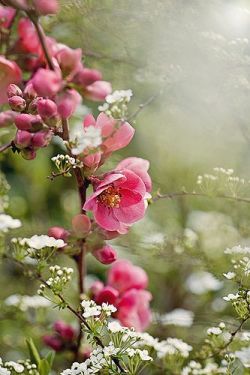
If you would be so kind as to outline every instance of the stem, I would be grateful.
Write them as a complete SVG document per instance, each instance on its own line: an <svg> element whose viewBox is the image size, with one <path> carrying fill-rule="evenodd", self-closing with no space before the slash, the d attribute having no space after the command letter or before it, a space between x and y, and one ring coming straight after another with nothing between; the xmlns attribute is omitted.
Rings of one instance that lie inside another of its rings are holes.
<svg viewBox="0 0 250 375"><path fill-rule="evenodd" d="M34 14L30 11L27 11L26 13L34 25L36 29L38 37L42 47L47 63L50 69L50 70L54 70L54 65L48 49L48 48L45 35L42 27L39 22L39 18Z"/></svg>
<svg viewBox="0 0 250 375"><path fill-rule="evenodd" d="M8 143L1 146L0 147L0 153L3 152L9 148L12 147L12 142L13 141L9 142Z"/></svg>
<svg viewBox="0 0 250 375"><path fill-rule="evenodd" d="M203 193L191 192L182 191L180 192L176 192L164 194L162 194L158 192L156 196L153 198L152 199L153 202L155 202L161 199L173 199L181 197L190 196L200 197L213 198L221 198L230 200L234 200L240 202L250 203L250 199L248 198L239 197L231 195L218 194L213 196L208 194Z"/></svg>

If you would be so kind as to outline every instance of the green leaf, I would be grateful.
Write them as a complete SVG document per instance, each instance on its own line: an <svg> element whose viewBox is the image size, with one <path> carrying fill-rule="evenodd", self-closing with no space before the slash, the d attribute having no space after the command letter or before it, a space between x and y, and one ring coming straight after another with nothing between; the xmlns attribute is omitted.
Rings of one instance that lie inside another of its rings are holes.
<svg viewBox="0 0 250 375"><path fill-rule="evenodd" d="M51 351L47 354L46 359L48 362L50 366L51 369L54 361L55 356L55 352L53 351Z"/></svg>
<svg viewBox="0 0 250 375"><path fill-rule="evenodd" d="M30 338L26 340L26 344L27 344L30 355L30 357L31 361L37 365L38 367L41 360L39 353L32 339Z"/></svg>
<svg viewBox="0 0 250 375"><path fill-rule="evenodd" d="M39 374L42 375L49 375L51 367L47 359L43 358L45 359L41 359L38 367L39 371Z"/></svg>

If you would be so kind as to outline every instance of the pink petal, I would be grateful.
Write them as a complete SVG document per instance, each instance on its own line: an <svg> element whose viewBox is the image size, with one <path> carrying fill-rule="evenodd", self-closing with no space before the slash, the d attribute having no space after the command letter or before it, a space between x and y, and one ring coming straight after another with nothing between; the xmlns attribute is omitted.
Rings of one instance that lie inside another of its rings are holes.
<svg viewBox="0 0 250 375"><path fill-rule="evenodd" d="M118 173L109 173L105 175L103 180L99 183L97 188L98 190L103 187L105 186L108 187L107 185L109 185L115 183L117 183L114 185L119 185L121 182L126 181L126 176L125 178L124 174Z"/></svg>
<svg viewBox="0 0 250 375"><path fill-rule="evenodd" d="M128 207L132 205L134 205L138 203L142 200L142 196L139 193L131 191L132 190L123 189L120 191L121 197L120 207Z"/></svg>
<svg viewBox="0 0 250 375"><path fill-rule="evenodd" d="M116 151L127 146L133 138L135 131L134 129L128 122L124 123L114 132L113 136L109 137L103 144L107 149L107 152L111 152Z"/></svg>
<svg viewBox="0 0 250 375"><path fill-rule="evenodd" d="M119 229L120 225L119 221L116 219L113 213L113 210L107 207L102 204L99 204L95 207L94 212L94 216L97 223L98 224L103 228L110 231L115 231Z"/></svg>
<svg viewBox="0 0 250 375"><path fill-rule="evenodd" d="M120 184L120 188L122 189L126 189L135 191L141 194L142 197L144 197L146 190L145 186L141 178L138 176L132 171L125 169L127 170L123 170L122 173L126 178L126 180Z"/></svg>
<svg viewBox="0 0 250 375"><path fill-rule="evenodd" d="M138 203L137 204L126 207L113 208L114 215L117 220L120 221L125 224L130 224L135 222L143 218L145 213L146 208L145 207L144 200L140 200L142 201Z"/></svg>
<svg viewBox="0 0 250 375"><path fill-rule="evenodd" d="M91 114L89 114L85 116L84 119L84 127L93 126L97 125L96 124L96 121L93 115Z"/></svg>
<svg viewBox="0 0 250 375"><path fill-rule="evenodd" d="M101 129L102 135L104 137L108 137L113 131L115 127L115 120L109 117L104 113L101 113L97 118L96 123L97 127Z"/></svg>

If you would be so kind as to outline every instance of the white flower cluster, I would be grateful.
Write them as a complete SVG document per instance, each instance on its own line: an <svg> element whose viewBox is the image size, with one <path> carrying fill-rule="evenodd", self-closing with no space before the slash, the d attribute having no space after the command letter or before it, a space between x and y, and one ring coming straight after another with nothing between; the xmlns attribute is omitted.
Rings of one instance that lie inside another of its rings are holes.
<svg viewBox="0 0 250 375"><path fill-rule="evenodd" d="M155 318L162 324L165 325L170 325L186 327L191 327L193 323L194 315L195 314L191 311L180 308L177 308L168 313L161 315Z"/></svg>
<svg viewBox="0 0 250 375"><path fill-rule="evenodd" d="M104 112L109 116L111 116L115 118L120 118L120 119L124 118L127 112L127 106L130 101L133 94L132 89L127 89L129 90L117 90L112 93L105 98L105 103L97 108L99 111Z"/></svg>
<svg viewBox="0 0 250 375"><path fill-rule="evenodd" d="M28 371L28 374L34 375L38 375L38 373L36 370L37 368L35 364L31 364L29 360L25 361L21 361L17 362L13 361L9 361L4 363L1 357L0 358L0 375L7 375L22 374L27 373L26 370Z"/></svg>
<svg viewBox="0 0 250 375"><path fill-rule="evenodd" d="M217 364L212 362L205 365L206 366L202 368L202 365L198 362L191 360L188 365L182 370L181 375L212 375L227 374L227 368L225 367L221 367Z"/></svg>
<svg viewBox="0 0 250 375"><path fill-rule="evenodd" d="M106 303L102 303L102 305L101 306L96 304L93 300L83 300L81 303L81 305L83 309L83 317L86 319L93 317L97 317L101 315L103 313L105 317L108 317L117 310L113 305L110 305Z"/></svg>
<svg viewBox="0 0 250 375"><path fill-rule="evenodd" d="M15 229L21 227L21 221L17 219L12 218L10 215L7 215L3 213L0 213L0 234L1 232L5 233L9 231L9 229Z"/></svg>
<svg viewBox="0 0 250 375"><path fill-rule="evenodd" d="M44 284L41 284L38 290L38 294L43 296L47 285L55 294L62 292L67 283L71 281L73 270L72 268L65 267L61 268L60 266L56 265L55 266L51 266L49 269L51 277L46 281L46 285Z"/></svg>
<svg viewBox="0 0 250 375"><path fill-rule="evenodd" d="M238 246L235 246L231 248L227 248L224 252L225 254L238 255L247 255L249 254L250 256L250 247L243 247L240 245L236 245Z"/></svg>
<svg viewBox="0 0 250 375"><path fill-rule="evenodd" d="M168 337L167 339L157 343L154 347L157 353L158 358L164 358L167 356L177 355L181 357L186 358L189 356L189 352L192 351L193 348L182 340L180 339Z"/></svg>
<svg viewBox="0 0 250 375"><path fill-rule="evenodd" d="M223 284L223 283L214 277L211 273L204 271L199 271L194 273L193 273L187 278L186 283L185 283L188 290L195 294L200 295L207 292L212 291L216 291L222 288Z"/></svg>
<svg viewBox="0 0 250 375"><path fill-rule="evenodd" d="M94 124L89 126L85 128L80 124L73 128L70 134L70 141L71 147L72 145L71 151L73 155L78 155L82 153L87 149L95 149L100 146L102 142L101 129L94 126Z"/></svg>
<svg viewBox="0 0 250 375"><path fill-rule="evenodd" d="M240 350L235 352L235 356L240 359L240 360L244 366L244 367L249 368L250 368L250 347L245 347Z"/></svg>
<svg viewBox="0 0 250 375"><path fill-rule="evenodd" d="M40 250L44 248L60 248L66 245L64 241L60 239L55 239L54 237L50 237L46 235L35 235L29 238L12 238L11 242L15 245L18 245L22 247L27 247L31 249L38 250Z"/></svg>
<svg viewBox="0 0 250 375"><path fill-rule="evenodd" d="M59 171L61 174L65 173L66 176L70 176L70 174L69 172L72 167L74 169L78 167L80 168L83 166L82 162L66 154L67 155L61 154L59 154L51 158L51 159L54 163L56 167Z"/></svg>
<svg viewBox="0 0 250 375"><path fill-rule="evenodd" d="M50 306L51 306L51 302L47 300L40 296L35 295L33 296L15 294L6 298L4 302L8 306L13 306L17 307L22 311L26 311L29 309L33 309L46 308Z"/></svg>

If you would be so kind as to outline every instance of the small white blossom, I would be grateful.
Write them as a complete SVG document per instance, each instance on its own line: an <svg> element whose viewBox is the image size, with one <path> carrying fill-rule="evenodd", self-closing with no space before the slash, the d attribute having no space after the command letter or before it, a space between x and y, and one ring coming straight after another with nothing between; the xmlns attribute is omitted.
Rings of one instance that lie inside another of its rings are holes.
<svg viewBox="0 0 250 375"><path fill-rule="evenodd" d="M21 221L17 219L13 219L10 215L8 215L1 213L0 216L0 232L4 232L4 233L8 232L9 229L15 229L21 227Z"/></svg>
<svg viewBox="0 0 250 375"><path fill-rule="evenodd" d="M188 327L192 326L194 317L194 313L191 311L179 308L175 309L170 312L160 316L160 322L165 325L173 325L177 326Z"/></svg>
<svg viewBox="0 0 250 375"><path fill-rule="evenodd" d="M117 354L120 350L120 348L116 348L112 342L110 342L109 345L104 347L103 349L103 353L105 357L108 357L117 355Z"/></svg>
<svg viewBox="0 0 250 375"><path fill-rule="evenodd" d="M222 332L221 328L219 327L211 327L207 329L207 334L210 335L216 335L216 336L221 334Z"/></svg>
<svg viewBox="0 0 250 375"><path fill-rule="evenodd" d="M157 343L155 346L155 350L157 351L157 355L159 358L163 358L168 355L175 355L177 354L184 358L186 358L189 356L189 352L192 350L192 346L189 345L180 339L168 337L167 339Z"/></svg>
<svg viewBox="0 0 250 375"><path fill-rule="evenodd" d="M236 274L233 272L226 272L228 273L223 273L223 276L229 280L233 279L234 277L235 279Z"/></svg>
<svg viewBox="0 0 250 375"><path fill-rule="evenodd" d="M32 296L15 294L10 296L5 299L5 304L8 306L14 306L18 307L21 311L26 311L30 308L35 309L42 308L46 308L50 306L51 306L51 302L44 298L36 295Z"/></svg>
<svg viewBox="0 0 250 375"><path fill-rule="evenodd" d="M200 295L209 291L216 291L218 290L222 287L223 283L216 279L211 273L203 271L199 271L199 272L194 273L189 276L186 281L186 285L187 287L192 293Z"/></svg>
<svg viewBox="0 0 250 375"><path fill-rule="evenodd" d="M132 90L130 89L126 90L117 90L115 91L111 94L107 95L105 99L108 104L113 104L118 102L118 103L124 100L128 103L133 95Z"/></svg>
<svg viewBox="0 0 250 375"><path fill-rule="evenodd" d="M34 249L39 250L46 247L60 248L64 246L65 246L65 242L63 240L59 239L55 239L54 237L50 237L46 235L35 235L30 238L25 238L24 240L27 245L31 248Z"/></svg>
<svg viewBox="0 0 250 375"><path fill-rule="evenodd" d="M84 311L82 315L83 315L84 318L87 318L99 316L101 313L101 307L97 305L96 304L94 301L84 300L81 302L81 306L82 306Z"/></svg>
<svg viewBox="0 0 250 375"><path fill-rule="evenodd" d="M239 298L239 294L237 293L238 294L233 294L232 293L228 294L229 295L223 297L224 300L230 302L228 301L233 301L238 299Z"/></svg>
<svg viewBox="0 0 250 375"><path fill-rule="evenodd" d="M108 326L108 330L112 333L124 332L124 329L123 328L118 321L111 321L113 322L109 322L107 328Z"/></svg>

